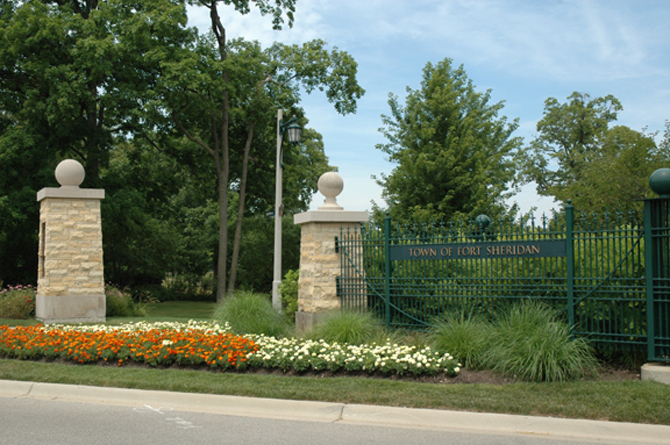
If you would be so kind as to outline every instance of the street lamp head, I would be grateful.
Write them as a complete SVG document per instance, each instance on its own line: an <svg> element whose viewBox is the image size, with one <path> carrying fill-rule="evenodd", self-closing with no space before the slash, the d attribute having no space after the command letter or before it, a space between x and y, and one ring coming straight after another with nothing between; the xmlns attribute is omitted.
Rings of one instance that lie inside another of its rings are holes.
<svg viewBox="0 0 670 445"><path fill-rule="evenodd" d="M290 123L286 128L286 133L288 136L289 143L296 144L300 143L302 128L298 125L296 121L296 117L294 116Z"/></svg>

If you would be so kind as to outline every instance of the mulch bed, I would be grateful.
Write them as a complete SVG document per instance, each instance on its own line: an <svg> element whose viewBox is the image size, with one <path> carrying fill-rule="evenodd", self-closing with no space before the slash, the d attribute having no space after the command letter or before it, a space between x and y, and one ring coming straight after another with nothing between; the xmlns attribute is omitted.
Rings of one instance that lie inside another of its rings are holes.
<svg viewBox="0 0 670 445"><path fill-rule="evenodd" d="M461 369L457 376L435 375L422 375L416 376L411 374L399 376L380 373L346 372L332 372L328 371L316 372L312 371L306 372L289 371L285 372L278 369L269 370L263 368L256 370L247 370L242 372L252 374L286 376L301 376L317 378L342 377L361 377L391 380L409 381L442 384L484 384L501 385L519 382L519 380L511 377L502 376L489 370L474 370ZM640 380L639 372L611 367L601 367L597 375L584 378L584 380L595 381L617 381Z"/></svg>

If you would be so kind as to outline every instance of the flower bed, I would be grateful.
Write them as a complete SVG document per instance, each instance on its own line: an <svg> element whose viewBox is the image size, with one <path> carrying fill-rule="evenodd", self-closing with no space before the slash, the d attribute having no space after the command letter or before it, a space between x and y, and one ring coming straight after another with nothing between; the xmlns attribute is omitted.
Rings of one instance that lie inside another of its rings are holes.
<svg viewBox="0 0 670 445"><path fill-rule="evenodd" d="M0 326L0 357L27 359L64 359L80 363L113 362L120 366L130 361L151 366L165 366L176 364L227 369L263 368L302 371L360 371L404 375L439 374L456 375L460 365L448 354L440 354L428 348L419 349L415 347L392 344L355 346L291 338L279 339L272 337L234 335L227 326L220 327L217 323L142 323L113 326L103 325L85 326L52 325L46 326L14 327Z"/></svg>
<svg viewBox="0 0 670 445"><path fill-rule="evenodd" d="M223 369L243 367L249 353L254 352L258 347L249 339L224 330L215 331L186 326L179 329L173 329L161 326L141 325L131 325L116 327L61 326L51 325L8 328L0 325L0 356L23 359L63 359L81 363L114 362L120 366L128 362L134 362L151 366L166 366L174 364L195 366L206 365L215 368Z"/></svg>
<svg viewBox="0 0 670 445"><path fill-rule="evenodd" d="M460 366L453 357L448 354L442 355L428 348L418 349L413 346L406 346L388 343L383 345L363 345L359 346L335 343L329 344L323 341L301 340L293 338L277 339L273 337L251 336L255 343L259 345L259 350L249 356L249 366L260 368L279 368L285 371L291 370L302 371L352 371L379 372L398 375L411 374L415 375L444 373L448 375L457 375Z"/></svg>

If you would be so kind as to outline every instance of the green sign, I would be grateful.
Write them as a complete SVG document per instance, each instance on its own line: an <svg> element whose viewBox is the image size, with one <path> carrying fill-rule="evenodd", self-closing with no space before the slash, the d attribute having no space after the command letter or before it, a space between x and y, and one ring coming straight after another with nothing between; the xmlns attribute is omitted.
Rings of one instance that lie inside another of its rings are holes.
<svg viewBox="0 0 670 445"><path fill-rule="evenodd" d="M499 258L528 258L551 257L566 257L566 244L564 240L548 241L500 242L457 244L436 244L390 245L390 261L405 260L428 260L451 259L476 259Z"/></svg>

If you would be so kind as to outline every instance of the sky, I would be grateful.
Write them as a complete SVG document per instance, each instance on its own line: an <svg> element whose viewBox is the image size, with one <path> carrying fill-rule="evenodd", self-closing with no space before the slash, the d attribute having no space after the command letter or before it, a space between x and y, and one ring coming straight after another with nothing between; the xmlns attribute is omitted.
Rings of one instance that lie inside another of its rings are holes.
<svg viewBox="0 0 670 445"><path fill-rule="evenodd" d="M403 104L407 87L419 90L423 67L429 62L435 64L449 57L455 67L462 65L478 91L491 90L491 103L504 102L503 114L509 121L519 118L519 127L513 136L522 137L526 146L535 138L537 122L543 117L545 99L553 97L563 104L572 92L588 93L592 98L613 94L624 107L616 123L638 131L659 132L657 141L661 139L670 111L670 0L297 0L294 27L273 32L270 18L254 11L243 16L228 7L221 7L220 14L229 38L242 37L247 40L258 40L264 48L277 41L287 44L301 44L313 39L323 39L331 46L350 53L358 64L357 82L367 91L359 101L356 114L340 116L319 90L303 96L302 104L311 127L323 135L325 151L331 165L337 166L344 181L344 189L336 202L346 210L371 210L373 201L383 208L382 189L371 176L390 173L394 167L375 145L387 142L379 130L382 125L381 116L389 113L389 92L399 97ZM558 206L551 198L539 197L530 183L511 199L525 213L534 207L540 214ZM208 9L189 8L189 25L205 30L209 24ZM309 207L313 210L323 204L323 196L317 193Z"/></svg>

